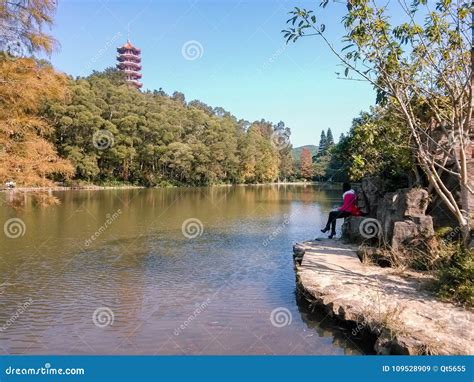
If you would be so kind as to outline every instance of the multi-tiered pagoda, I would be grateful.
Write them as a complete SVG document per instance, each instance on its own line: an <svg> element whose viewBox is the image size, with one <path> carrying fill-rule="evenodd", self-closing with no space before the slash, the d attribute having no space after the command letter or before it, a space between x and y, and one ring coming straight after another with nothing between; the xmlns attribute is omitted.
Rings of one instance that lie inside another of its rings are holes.
<svg viewBox="0 0 474 382"><path fill-rule="evenodd" d="M142 87L142 83L138 81L142 76L140 72L141 68L141 50L135 47L127 39L127 43L117 49L118 54L117 58L118 62L117 64L117 68L122 71L125 75L127 83L128 83L138 89Z"/></svg>

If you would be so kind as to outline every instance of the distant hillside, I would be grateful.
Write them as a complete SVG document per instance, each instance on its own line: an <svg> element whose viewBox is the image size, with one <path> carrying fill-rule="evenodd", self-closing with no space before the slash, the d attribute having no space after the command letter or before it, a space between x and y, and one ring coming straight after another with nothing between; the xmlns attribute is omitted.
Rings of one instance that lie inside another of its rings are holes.
<svg viewBox="0 0 474 382"><path fill-rule="evenodd" d="M306 146L302 146L294 148L293 147L292 153L294 160L299 161L301 153L301 152L304 148L308 149L311 153L312 156L316 155L316 154L318 150L318 146L312 145L304 145Z"/></svg>

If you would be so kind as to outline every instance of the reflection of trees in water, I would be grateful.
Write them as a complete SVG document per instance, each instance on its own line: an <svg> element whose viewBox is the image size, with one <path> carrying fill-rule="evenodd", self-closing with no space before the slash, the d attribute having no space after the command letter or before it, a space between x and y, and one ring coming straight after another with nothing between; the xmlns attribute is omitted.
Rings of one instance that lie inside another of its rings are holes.
<svg viewBox="0 0 474 382"><path fill-rule="evenodd" d="M234 293L242 298L243 304L249 301L242 293L258 294L251 289L260 282L266 285L261 305L278 298L288 299L287 288L293 289L294 283L289 257L281 252L289 248L296 234L304 230L306 223L332 202L332 194L339 196L339 192L319 190L314 186L273 185L269 186L236 186L230 187L69 191L53 193L62 200L61 206L45 210L29 209L26 214L18 214L30 228L22 241L7 241L6 253L17 254L40 243L42 238L53 234L57 241L47 244L44 258L35 257L33 264L38 270L43 263L48 265L41 274L35 271L33 285L41 283L57 270L61 270L69 250L67 244L74 243L79 246L103 225L109 215L120 209L122 213L107 228L85 251L79 251L76 259L67 269L62 287L66 292L83 287L86 327L91 328L90 314L95 309L105 305L114 311L114 327L95 340L87 337L93 347L101 348L123 344L117 351L125 353L129 344L147 347L150 335L165 338L194 311L194 302L202 303L206 298L196 300L196 291L223 291L216 299ZM298 305L301 317L315 338L304 339L319 346L316 335L330 339L334 345L345 349L346 353L354 352L341 330L334 324L310 314L306 306ZM199 240L188 240L181 232L182 222L189 218L199 218L204 224L204 236ZM7 264L9 269L16 269L22 262L22 256L9 256ZM0 215L4 222L11 212L6 208L1 208ZM160 293L169 291L176 285L180 285L172 297ZM24 193L18 193L23 199L19 203L32 203ZM16 294L20 296L35 295L29 290ZM71 314L82 309L75 304ZM179 339L193 334L192 329ZM106 334L114 334L111 340ZM266 239L269 246L262 245ZM130 351L137 351L132 345Z"/></svg>
<svg viewBox="0 0 474 382"><path fill-rule="evenodd" d="M2 198L0 206L4 204L16 210L25 210L34 207L46 207L54 205L60 204L60 200L53 195L52 191L38 191L30 192L9 190L4 193L4 198Z"/></svg>
<svg viewBox="0 0 474 382"><path fill-rule="evenodd" d="M326 312L321 308L312 306L297 290L296 292L296 303L302 320L310 330L316 331L319 337L332 337L332 344L343 349L346 355L371 354L375 354L373 347L373 343L370 338L365 340L354 338L351 334L350 327L328 316Z"/></svg>
<svg viewBox="0 0 474 382"><path fill-rule="evenodd" d="M146 312L144 311L152 305L150 301L144 301L145 293L143 283L143 276L139 279L137 278L143 274L139 272L133 272L132 276L126 269L133 269L140 268L139 261L136 256L125 256L120 259L124 263L119 265L125 270L120 271L116 276L116 282L117 288L115 291L118 301L118 305L120 313L120 328L125 338L131 339L145 318L140 316L145 315L150 315L154 312Z"/></svg>

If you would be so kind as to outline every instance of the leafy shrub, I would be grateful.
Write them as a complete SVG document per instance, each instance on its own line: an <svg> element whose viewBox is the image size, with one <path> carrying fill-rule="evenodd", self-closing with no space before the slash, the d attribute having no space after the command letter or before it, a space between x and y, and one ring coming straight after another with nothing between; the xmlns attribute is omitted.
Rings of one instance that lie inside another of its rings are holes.
<svg viewBox="0 0 474 382"><path fill-rule="evenodd" d="M439 296L446 299L450 299L470 307L474 306L474 287L473 283L474 275L474 250L463 249L456 245L455 250L448 263L441 267L437 272L438 280L436 287Z"/></svg>

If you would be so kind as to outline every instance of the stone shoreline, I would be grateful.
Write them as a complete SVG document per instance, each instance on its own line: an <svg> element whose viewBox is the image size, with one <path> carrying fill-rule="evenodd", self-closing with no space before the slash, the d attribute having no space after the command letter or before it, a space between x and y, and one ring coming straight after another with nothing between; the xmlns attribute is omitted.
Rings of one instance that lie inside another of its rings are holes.
<svg viewBox="0 0 474 382"><path fill-rule="evenodd" d="M358 337L367 335L376 338L374 349L377 354L394 354L417 355L428 354L451 355L474 355L474 335L472 328L474 321L474 312L450 303L441 302L423 287L431 278L421 273L404 271L403 274L395 269L362 264L356 254L357 246L344 244L338 240L322 239L294 245L294 254L296 277L299 291L312 303L321 307L332 317L340 320L353 328L352 334Z"/></svg>

